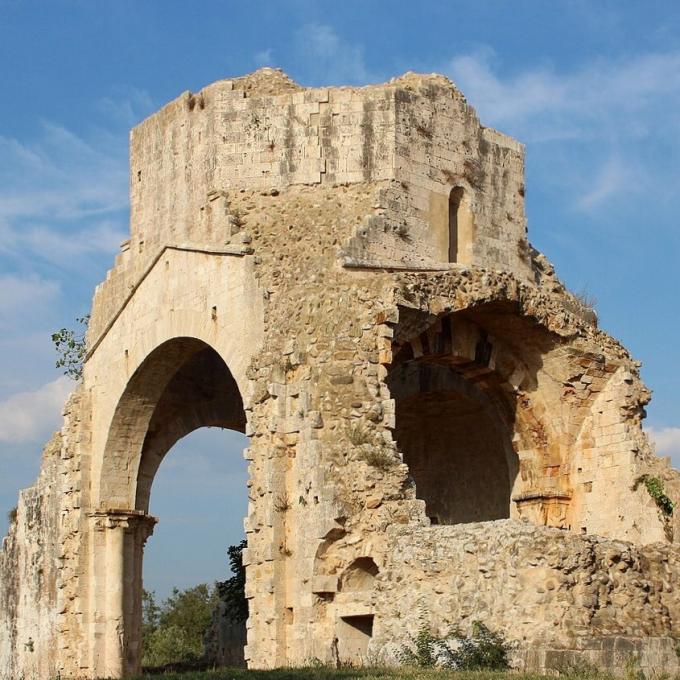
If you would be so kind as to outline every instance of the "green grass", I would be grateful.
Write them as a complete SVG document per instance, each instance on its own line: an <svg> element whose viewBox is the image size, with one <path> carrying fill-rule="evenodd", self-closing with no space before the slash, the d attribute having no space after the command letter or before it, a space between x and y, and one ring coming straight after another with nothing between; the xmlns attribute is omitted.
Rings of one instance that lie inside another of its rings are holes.
<svg viewBox="0 0 680 680"><path fill-rule="evenodd" d="M195 671L143 675L137 680L310 680L382 680L386 679L409 680L554 680L554 676L534 674L521 674L514 672L476 671L450 671L442 669L386 669L380 668L350 669L315 668L296 668L261 671L241 669L220 669L212 671ZM585 673L561 674L559 678L570 678L574 680L609 680L611 675L590 671Z"/></svg>

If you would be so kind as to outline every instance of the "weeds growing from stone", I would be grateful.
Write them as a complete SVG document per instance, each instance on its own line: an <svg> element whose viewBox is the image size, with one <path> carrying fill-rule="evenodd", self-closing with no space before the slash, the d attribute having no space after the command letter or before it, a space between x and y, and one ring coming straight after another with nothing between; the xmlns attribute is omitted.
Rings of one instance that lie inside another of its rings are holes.
<svg viewBox="0 0 680 680"><path fill-rule="evenodd" d="M647 491L656 504L659 509L665 516L669 517L673 515L674 505L673 501L666 495L663 483L659 478L647 474L643 474L634 481L633 490L636 490L640 484L644 484Z"/></svg>

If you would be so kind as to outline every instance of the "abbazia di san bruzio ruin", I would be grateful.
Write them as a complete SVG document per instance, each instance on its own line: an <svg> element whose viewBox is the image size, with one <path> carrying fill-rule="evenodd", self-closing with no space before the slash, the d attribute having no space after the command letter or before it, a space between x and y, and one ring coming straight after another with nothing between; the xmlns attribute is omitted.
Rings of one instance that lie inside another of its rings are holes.
<svg viewBox="0 0 680 680"><path fill-rule="evenodd" d="M482 125L460 91L443 76L406 74L385 84L358 88L302 88L277 70L265 69L179 96L132 131L130 167L131 233L93 297L83 377L64 407L63 426L46 445L36 485L20 493L17 514L0 552L0 677L123 677L139 670L143 550L157 520L147 513L154 476L173 443L203 425L231 428L249 436L246 572L249 609L245 658L252 668L323 661L396 663L400 647L427 622L434 630L467 629L477 619L515 642L515 665L541 670L581 660L617 669L635 652L643 669L678 670L675 639L680 636L680 534L669 499L680 499L680 477L651 448L640 425L650 394L639 378L639 365L615 339L598 329L595 313L562 285L549 261L529 245L524 207L524 148L517 141Z"/></svg>

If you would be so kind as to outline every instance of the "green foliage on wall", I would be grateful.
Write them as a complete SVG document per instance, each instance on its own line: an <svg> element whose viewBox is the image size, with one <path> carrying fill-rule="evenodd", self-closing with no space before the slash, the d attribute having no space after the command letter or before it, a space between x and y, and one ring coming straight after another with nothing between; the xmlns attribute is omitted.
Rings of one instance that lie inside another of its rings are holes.
<svg viewBox="0 0 680 680"><path fill-rule="evenodd" d="M644 474L637 478L633 486L633 490L636 490L640 484L644 484L645 487L650 496L655 502L660 511L667 517L672 517L674 509L674 502L666 495L663 482L659 478L646 474Z"/></svg>

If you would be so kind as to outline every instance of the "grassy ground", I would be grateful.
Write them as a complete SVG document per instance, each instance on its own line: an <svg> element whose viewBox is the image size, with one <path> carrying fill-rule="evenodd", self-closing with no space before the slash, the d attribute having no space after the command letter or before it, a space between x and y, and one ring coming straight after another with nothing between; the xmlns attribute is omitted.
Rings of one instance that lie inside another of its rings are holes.
<svg viewBox="0 0 680 680"><path fill-rule="evenodd" d="M138 680L149 680L153 679L164 680L356 680L381 680L386 679L405 680L504 680L511 677L515 680L519 680L519 676L498 672L449 672L441 670L431 671L417 669L392 671L383 669L338 669L312 668L308 669L296 668L294 669L280 669L268 671L249 671L242 669L221 669L214 671L174 673L158 675L144 675ZM542 676L523 676L521 680L537 680Z"/></svg>
<svg viewBox="0 0 680 680"><path fill-rule="evenodd" d="M432 670L410 669L340 669L316 668L296 668L265 671L250 671L243 669L223 669L208 671L168 673L143 676L137 680L312 680L454 680L548 680L548 676L507 672L480 671L476 672L458 672L439 669ZM565 675L561 674L559 678L569 678L573 680L609 680L611 676L590 671L570 673Z"/></svg>

